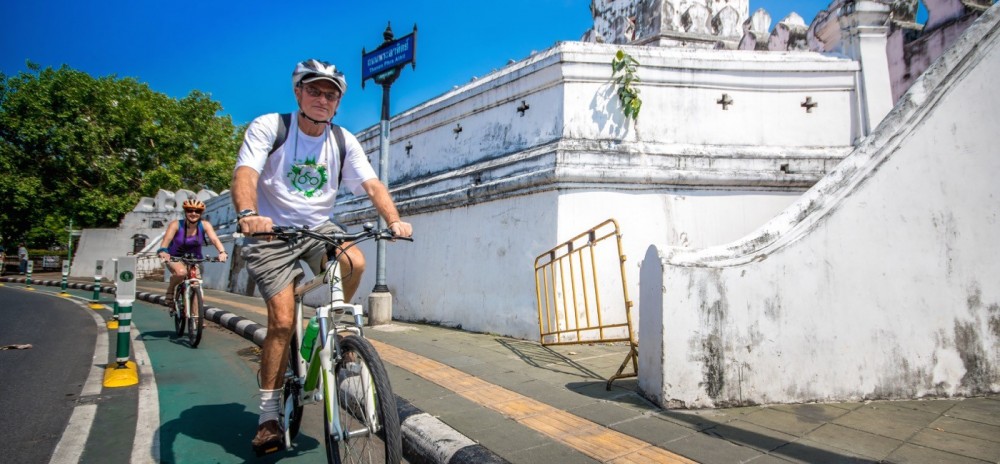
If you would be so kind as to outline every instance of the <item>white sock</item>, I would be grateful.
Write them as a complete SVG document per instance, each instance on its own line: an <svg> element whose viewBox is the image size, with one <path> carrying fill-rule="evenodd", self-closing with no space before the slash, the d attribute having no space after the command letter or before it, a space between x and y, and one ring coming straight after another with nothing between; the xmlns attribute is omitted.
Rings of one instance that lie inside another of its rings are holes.
<svg viewBox="0 0 1000 464"><path fill-rule="evenodd" d="M279 402L281 390L267 390L261 389L260 415L258 425L262 424L269 420L278 420L279 416Z"/></svg>

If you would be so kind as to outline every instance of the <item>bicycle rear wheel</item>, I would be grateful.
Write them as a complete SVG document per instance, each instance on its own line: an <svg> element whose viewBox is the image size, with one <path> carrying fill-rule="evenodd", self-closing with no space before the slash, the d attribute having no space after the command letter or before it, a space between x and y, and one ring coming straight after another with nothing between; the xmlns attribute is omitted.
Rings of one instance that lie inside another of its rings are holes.
<svg viewBox="0 0 1000 464"><path fill-rule="evenodd" d="M329 373L324 372L324 409L325 441L329 463L399 463L402 458L400 424L395 398L384 366L374 347L366 340L358 336L350 335L339 339L343 357L334 367L333 379L328 379ZM333 408L338 408L340 425L349 437L337 440L332 434ZM330 404L336 398L338 404Z"/></svg>
<svg viewBox="0 0 1000 464"><path fill-rule="evenodd" d="M196 348L201 341L204 325L204 307L202 294L199 288L191 292L190 313L187 321L188 329L188 338L192 348Z"/></svg>
<svg viewBox="0 0 1000 464"><path fill-rule="evenodd" d="M176 335L179 336L183 336L186 326L186 316L184 306L184 290L182 285L178 285L175 290L174 295L174 319Z"/></svg>

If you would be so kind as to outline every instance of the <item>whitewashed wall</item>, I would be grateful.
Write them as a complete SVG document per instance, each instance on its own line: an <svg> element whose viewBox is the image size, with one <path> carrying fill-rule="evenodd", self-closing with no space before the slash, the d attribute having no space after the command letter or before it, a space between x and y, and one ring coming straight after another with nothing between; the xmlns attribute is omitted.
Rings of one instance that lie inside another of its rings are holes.
<svg viewBox="0 0 1000 464"><path fill-rule="evenodd" d="M697 249L672 248L668 238L662 238L647 252L641 273L640 388L664 406L705 407L744 404L971 395L1000 391L1000 241L1000 187L995 178L1000 169L994 134L999 94L991 90L1000 67L1000 7L994 6L913 87L877 130L835 170L758 231L726 245Z"/></svg>
<svg viewBox="0 0 1000 464"><path fill-rule="evenodd" d="M593 43L563 43L407 111L392 119L389 184L404 216L415 224L417 243L388 246L388 284L396 298L393 316L409 320L425 320L530 339L538 339L533 266L535 256L608 218L618 218L624 232L632 299L638 296L638 261L648 244L667 233L680 243L710 245L746 234L793 201L841 160L859 135L857 98L854 87L858 67L853 61L810 53L766 53L626 47L640 62L641 90L645 101L638 125L623 119L610 82L610 60L619 47ZM374 218L366 200L347 198L341 203L339 219L352 226ZM358 134L374 165L378 163L377 128ZM358 301L374 286L374 249L366 249L369 265ZM725 92L735 102L725 110L717 102ZM809 96L820 105L809 112L800 104Z"/></svg>

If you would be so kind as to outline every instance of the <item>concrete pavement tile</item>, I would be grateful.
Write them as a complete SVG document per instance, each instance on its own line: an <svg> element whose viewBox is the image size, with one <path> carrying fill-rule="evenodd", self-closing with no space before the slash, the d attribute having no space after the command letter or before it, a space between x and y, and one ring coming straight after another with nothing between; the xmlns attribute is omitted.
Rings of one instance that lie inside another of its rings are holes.
<svg viewBox="0 0 1000 464"><path fill-rule="evenodd" d="M749 447L741 446L701 433L696 433L668 443L663 447L670 451L702 463L735 463L747 461L765 454Z"/></svg>
<svg viewBox="0 0 1000 464"><path fill-rule="evenodd" d="M919 400L897 401L888 402L886 403L905 408L929 412L940 415L951 409L956 405L963 401L959 399L929 399L925 400Z"/></svg>
<svg viewBox="0 0 1000 464"><path fill-rule="evenodd" d="M987 398L970 398L963 401L956 405L944 414L948 416L987 424L995 426L1000 426L1000 395Z"/></svg>
<svg viewBox="0 0 1000 464"><path fill-rule="evenodd" d="M773 455L762 455L745 462L744 464L787 464L793 462Z"/></svg>
<svg viewBox="0 0 1000 464"><path fill-rule="evenodd" d="M399 367L390 364L386 364L386 369L395 394L411 402L417 400L442 397L451 394L452 392L438 385Z"/></svg>
<svg viewBox="0 0 1000 464"><path fill-rule="evenodd" d="M724 424L720 424L702 431L702 433L722 439L732 443L753 448L765 453L795 441L797 437L765 428L742 420L735 420Z"/></svg>
<svg viewBox="0 0 1000 464"><path fill-rule="evenodd" d="M923 429L908 441L908 443L965 456L995 462L1000 461L1000 443L931 429Z"/></svg>
<svg viewBox="0 0 1000 464"><path fill-rule="evenodd" d="M852 411L864 406L867 403L861 402L836 402L832 403L823 403L823 404L838 408L844 409L850 411Z"/></svg>
<svg viewBox="0 0 1000 464"><path fill-rule="evenodd" d="M769 429L797 436L802 436L819 427L823 423L815 419L800 416L779 410L771 409L763 409L740 417L739 419L745 421L753 423Z"/></svg>
<svg viewBox="0 0 1000 464"><path fill-rule="evenodd" d="M517 451L505 457L513 464L545 464L568 463L581 464L596 463L600 462L582 453L558 443L552 443L529 449Z"/></svg>
<svg viewBox="0 0 1000 464"><path fill-rule="evenodd" d="M443 417L456 414L473 415L492 413L492 411L480 405L466 399L456 394L449 394L444 396L409 400L411 404L433 416Z"/></svg>
<svg viewBox="0 0 1000 464"><path fill-rule="evenodd" d="M467 437L478 442L490 450L504 457L520 451L535 448L543 445L556 443L553 440L531 429L512 420L508 420L495 426L467 433Z"/></svg>
<svg viewBox="0 0 1000 464"><path fill-rule="evenodd" d="M787 444L771 452L770 455L792 462L808 464L821 463L842 463L873 464L880 461L872 460L841 449L806 439Z"/></svg>
<svg viewBox="0 0 1000 464"><path fill-rule="evenodd" d="M808 440L824 444L842 450L849 450L855 454L878 460L885 457L903 443L902 441L874 434L835 424L825 424L805 436Z"/></svg>
<svg viewBox="0 0 1000 464"><path fill-rule="evenodd" d="M810 403L808 404L786 404L770 406L773 409L790 413L795 415L804 420L810 419L822 422L828 422L849 412L847 409L837 407L833 405L827 404Z"/></svg>
<svg viewBox="0 0 1000 464"><path fill-rule="evenodd" d="M610 391L606 389L606 381L584 380L570 383L563 385L563 388L567 388L575 393L589 397L605 400L617 400L620 398L631 396L633 392L629 392L614 388Z"/></svg>
<svg viewBox="0 0 1000 464"><path fill-rule="evenodd" d="M937 418L937 414L894 406L890 403L872 403L835 419L833 423L883 436L901 440L905 440L921 429L927 426Z"/></svg>
<svg viewBox="0 0 1000 464"><path fill-rule="evenodd" d="M531 368L526 371L527 374L540 380L559 385L567 385L572 383L600 381L603 382L602 378L591 372L586 372L562 366L554 368Z"/></svg>
<svg viewBox="0 0 1000 464"><path fill-rule="evenodd" d="M624 408L612 402L606 401L598 401L578 408L571 409L567 411L575 415L605 426L641 416L642 414L631 409Z"/></svg>
<svg viewBox="0 0 1000 464"><path fill-rule="evenodd" d="M436 416L443 422L460 432L467 435L473 433L483 430L501 426L508 422L513 422L512 420L487 407L480 410L468 410L458 409L440 413L432 413Z"/></svg>
<svg viewBox="0 0 1000 464"><path fill-rule="evenodd" d="M580 407L600 401L599 399L579 394L571 390L560 388L538 380L529 380L529 381L508 387L510 390L531 398L535 399L558 409L567 410Z"/></svg>
<svg viewBox="0 0 1000 464"><path fill-rule="evenodd" d="M690 428L676 424L657 415L652 414L640 416L627 420L611 424L610 428L649 443L664 447L665 444L698 432Z"/></svg>
<svg viewBox="0 0 1000 464"><path fill-rule="evenodd" d="M482 360L473 356L463 355L456 355L454 356L447 356L439 358L435 358L435 360L451 367L461 370L465 367L476 365L483 364Z"/></svg>
<svg viewBox="0 0 1000 464"><path fill-rule="evenodd" d="M938 450L910 444L904 444L890 455L886 458L885 462L901 464L984 464L986 461L966 457Z"/></svg>
<svg viewBox="0 0 1000 464"><path fill-rule="evenodd" d="M670 410L668 411L659 411L657 415L676 424L699 431L735 420L735 417L730 417L713 410Z"/></svg>
<svg viewBox="0 0 1000 464"><path fill-rule="evenodd" d="M931 429L995 442L1000 442L1000 427L946 416L941 416L927 427Z"/></svg>
<svg viewBox="0 0 1000 464"><path fill-rule="evenodd" d="M489 369L488 366L480 366L468 366L462 370L478 378L496 385L511 389L515 386L523 383L536 380L536 379L522 372L505 369Z"/></svg>

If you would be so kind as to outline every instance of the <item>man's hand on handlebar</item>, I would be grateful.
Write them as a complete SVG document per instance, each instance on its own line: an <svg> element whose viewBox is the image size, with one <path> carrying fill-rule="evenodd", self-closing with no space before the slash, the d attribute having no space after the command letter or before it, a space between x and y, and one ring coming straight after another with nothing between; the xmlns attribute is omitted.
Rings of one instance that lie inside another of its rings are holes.
<svg viewBox="0 0 1000 464"><path fill-rule="evenodd" d="M253 215L255 216L247 216L238 220L239 231L246 236L255 236L252 234L269 233L273 232L273 221L269 217ZM273 239L273 235L264 235L259 237L267 242Z"/></svg>
<svg viewBox="0 0 1000 464"><path fill-rule="evenodd" d="M392 232L395 237L403 238L407 238L411 237L413 232L413 228L411 224L406 222L396 220L389 224L388 227Z"/></svg>

